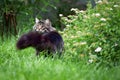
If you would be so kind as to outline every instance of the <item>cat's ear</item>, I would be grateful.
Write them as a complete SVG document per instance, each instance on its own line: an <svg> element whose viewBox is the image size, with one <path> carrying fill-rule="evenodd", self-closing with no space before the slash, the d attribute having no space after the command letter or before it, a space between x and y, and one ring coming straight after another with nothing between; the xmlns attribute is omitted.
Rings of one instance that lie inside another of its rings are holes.
<svg viewBox="0 0 120 80"><path fill-rule="evenodd" d="M37 18L35 18L35 23L38 23L39 21L39 19Z"/></svg>
<svg viewBox="0 0 120 80"><path fill-rule="evenodd" d="M51 26L51 21L48 19L46 19L45 22L46 25Z"/></svg>
<svg viewBox="0 0 120 80"><path fill-rule="evenodd" d="M47 26L45 27L48 27L50 31L52 31L56 30L53 26L52 28L52 24L50 20L48 18L47 20L46 18L45 23Z"/></svg>

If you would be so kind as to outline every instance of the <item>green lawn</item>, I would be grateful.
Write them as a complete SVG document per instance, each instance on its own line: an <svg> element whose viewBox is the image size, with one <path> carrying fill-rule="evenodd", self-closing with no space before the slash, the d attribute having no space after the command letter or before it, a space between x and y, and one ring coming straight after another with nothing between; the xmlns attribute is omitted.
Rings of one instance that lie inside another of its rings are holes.
<svg viewBox="0 0 120 80"><path fill-rule="evenodd" d="M37 57L35 56L34 51L35 53L34 49L30 48L20 51L16 50L15 45L16 41L15 38L10 39L12 40L7 40L2 43L1 42L0 49L0 80L120 80L120 75L119 77L120 72L120 68L119 66L111 68L103 67L96 68L98 67L94 64L89 64L83 61L84 60L79 60L72 58L67 58L64 56L61 58L60 59L56 58L49 58L51 57L44 58L43 56Z"/></svg>

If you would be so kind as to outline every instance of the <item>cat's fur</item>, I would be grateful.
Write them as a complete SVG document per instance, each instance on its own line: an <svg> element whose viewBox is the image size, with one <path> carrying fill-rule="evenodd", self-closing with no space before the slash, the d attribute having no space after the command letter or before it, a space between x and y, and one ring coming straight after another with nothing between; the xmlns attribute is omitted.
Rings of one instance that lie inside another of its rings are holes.
<svg viewBox="0 0 120 80"><path fill-rule="evenodd" d="M48 55L49 54L53 53L51 54L59 53L60 56L63 50L64 44L63 40L61 36L58 32L54 31L43 33L41 33L34 31L31 32L27 33L21 36L18 41L17 40L16 47L19 49L24 49L28 47L32 47L36 49L36 55L39 55L39 52L44 51L48 51Z"/></svg>

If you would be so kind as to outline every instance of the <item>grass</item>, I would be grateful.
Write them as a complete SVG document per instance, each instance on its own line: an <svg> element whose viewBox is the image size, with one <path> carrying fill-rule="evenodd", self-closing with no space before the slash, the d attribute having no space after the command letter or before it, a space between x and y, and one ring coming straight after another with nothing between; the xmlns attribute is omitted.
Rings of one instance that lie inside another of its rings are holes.
<svg viewBox="0 0 120 80"><path fill-rule="evenodd" d="M43 56L37 57L35 56L34 51L35 53L34 49L30 48L20 51L16 50L15 46L16 42L16 38L14 36L12 39L4 41L0 46L0 80L89 80L119 80L120 78L119 76L120 72L120 68L119 66L111 68L110 69L106 67L102 67L96 68L98 67L94 64L89 64L82 60L78 60L74 58L67 58L64 56L61 58L60 59L56 58L49 58L51 57L44 58Z"/></svg>

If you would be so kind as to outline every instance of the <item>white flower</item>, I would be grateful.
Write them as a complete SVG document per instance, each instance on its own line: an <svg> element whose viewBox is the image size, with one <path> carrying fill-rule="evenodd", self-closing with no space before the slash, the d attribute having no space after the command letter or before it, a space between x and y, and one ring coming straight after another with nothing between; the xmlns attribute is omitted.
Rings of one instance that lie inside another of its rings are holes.
<svg viewBox="0 0 120 80"><path fill-rule="evenodd" d="M116 42L114 46L118 46L118 44Z"/></svg>
<svg viewBox="0 0 120 80"><path fill-rule="evenodd" d="M64 14L59 14L60 17L64 16L62 15Z"/></svg>
<svg viewBox="0 0 120 80"><path fill-rule="evenodd" d="M106 21L106 19L104 18L99 19L102 21Z"/></svg>
<svg viewBox="0 0 120 80"><path fill-rule="evenodd" d="M95 52L99 52L103 49L100 47L99 47L95 49Z"/></svg>
<svg viewBox="0 0 120 80"><path fill-rule="evenodd" d="M79 13L79 9L75 8L71 8L71 11L73 11L78 14Z"/></svg>
<svg viewBox="0 0 120 80"><path fill-rule="evenodd" d="M101 15L98 13L96 13L95 16L98 17Z"/></svg>
<svg viewBox="0 0 120 80"><path fill-rule="evenodd" d="M87 44L87 42L80 42L81 45L83 45Z"/></svg>
<svg viewBox="0 0 120 80"><path fill-rule="evenodd" d="M65 26L69 27L71 25L68 24Z"/></svg>
<svg viewBox="0 0 120 80"><path fill-rule="evenodd" d="M75 11L79 9L76 8L71 8L71 11Z"/></svg>
<svg viewBox="0 0 120 80"><path fill-rule="evenodd" d="M93 62L93 59L89 59L88 62L91 63Z"/></svg>
<svg viewBox="0 0 120 80"><path fill-rule="evenodd" d="M110 10L113 10L111 7Z"/></svg>
<svg viewBox="0 0 120 80"><path fill-rule="evenodd" d="M118 7L118 5L114 5L113 7Z"/></svg>
<svg viewBox="0 0 120 80"><path fill-rule="evenodd" d="M78 12L83 13L86 11L81 10Z"/></svg>
<svg viewBox="0 0 120 80"><path fill-rule="evenodd" d="M100 0L97 2L95 3L101 4L103 2Z"/></svg>

